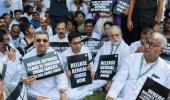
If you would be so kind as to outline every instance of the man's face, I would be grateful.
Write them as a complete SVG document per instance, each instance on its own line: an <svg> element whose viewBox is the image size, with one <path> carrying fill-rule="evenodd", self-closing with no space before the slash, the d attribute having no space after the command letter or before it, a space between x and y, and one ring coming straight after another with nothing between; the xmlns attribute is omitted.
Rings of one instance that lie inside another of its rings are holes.
<svg viewBox="0 0 170 100"><path fill-rule="evenodd" d="M119 30L115 28L113 29L111 29L111 31L109 35L109 37L113 44L117 44L115 45L119 44L122 38L122 36L120 30Z"/></svg>
<svg viewBox="0 0 170 100"><path fill-rule="evenodd" d="M19 26L14 26L13 28L12 26L11 32L14 37L15 37L19 36L20 32L20 30Z"/></svg>
<svg viewBox="0 0 170 100"><path fill-rule="evenodd" d="M61 23L57 25L56 30L56 31L59 36L60 39L61 37L61 39L65 37L66 29L66 24L65 23Z"/></svg>
<svg viewBox="0 0 170 100"><path fill-rule="evenodd" d="M165 26L166 30L170 32L170 18L168 18L165 24Z"/></svg>
<svg viewBox="0 0 170 100"><path fill-rule="evenodd" d="M11 16L10 15L6 15L4 18L5 23L10 24L11 22Z"/></svg>
<svg viewBox="0 0 170 100"><path fill-rule="evenodd" d="M88 34L92 34L93 30L94 27L92 23L89 23L85 24L84 28L85 26L85 32Z"/></svg>
<svg viewBox="0 0 170 100"><path fill-rule="evenodd" d="M5 52L5 43L1 42L0 43L0 52L3 53Z"/></svg>
<svg viewBox="0 0 170 100"><path fill-rule="evenodd" d="M40 17L38 13L34 13L33 15L33 19L37 21L38 21Z"/></svg>
<svg viewBox="0 0 170 100"><path fill-rule="evenodd" d="M110 25L106 24L104 27L104 32L106 36L109 36L111 26L110 28Z"/></svg>
<svg viewBox="0 0 170 100"><path fill-rule="evenodd" d="M154 38L152 38L148 41L146 41L146 43L144 45L144 53L145 59L155 60L153 59L155 59L163 52L163 48L161 47L161 43L158 39Z"/></svg>
<svg viewBox="0 0 170 100"><path fill-rule="evenodd" d="M40 24L43 29L43 30L47 30L47 21L42 19L40 20Z"/></svg>
<svg viewBox="0 0 170 100"><path fill-rule="evenodd" d="M74 53L78 54L81 50L82 46L81 42L81 38L79 37L77 37L73 39L72 40L70 44L70 46L73 52Z"/></svg>
<svg viewBox="0 0 170 100"><path fill-rule="evenodd" d="M42 54L46 53L46 52L49 47L49 40L47 35L45 34L36 34L34 43L37 51L37 54Z"/></svg>
<svg viewBox="0 0 170 100"><path fill-rule="evenodd" d="M6 26L6 24L4 20L5 19L0 19L0 26Z"/></svg>
<svg viewBox="0 0 170 100"><path fill-rule="evenodd" d="M18 21L21 17L21 13L20 12L16 12L15 15L15 17Z"/></svg>
<svg viewBox="0 0 170 100"><path fill-rule="evenodd" d="M9 44L10 41L9 34L4 34L3 37L3 41L5 44Z"/></svg>
<svg viewBox="0 0 170 100"><path fill-rule="evenodd" d="M140 41L143 46L144 44L144 42L149 40L151 37L151 35L149 34L141 34L141 36Z"/></svg>

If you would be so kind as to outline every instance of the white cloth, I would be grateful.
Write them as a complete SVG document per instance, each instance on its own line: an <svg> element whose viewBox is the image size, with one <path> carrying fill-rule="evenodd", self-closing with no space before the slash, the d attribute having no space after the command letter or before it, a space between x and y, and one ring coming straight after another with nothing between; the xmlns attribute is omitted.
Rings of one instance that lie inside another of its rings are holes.
<svg viewBox="0 0 170 100"><path fill-rule="evenodd" d="M32 85L28 86L27 89L28 93L34 94L35 95L47 97L53 100L58 100L60 99L60 95L59 90L62 89L66 89L68 85L67 78L65 74L66 73L62 73L62 74L57 75L47 78L39 80L35 80ZM31 57L37 55L36 50L36 48L33 49L24 56L23 59ZM55 51L51 48L50 48L46 51L49 52ZM58 54L61 61L62 61L62 59L60 55Z"/></svg>
<svg viewBox="0 0 170 100"><path fill-rule="evenodd" d="M140 41L136 41L136 42L131 43L130 47L130 51L131 53L135 53L139 46L141 46L141 42Z"/></svg>
<svg viewBox="0 0 170 100"><path fill-rule="evenodd" d="M10 10L14 12L16 10L23 10L22 1L23 0L11 0L12 6L11 4Z"/></svg>
<svg viewBox="0 0 170 100"><path fill-rule="evenodd" d="M46 31L48 33L49 37L53 36L53 32L51 26L48 25L47 28L47 30L44 30L40 27L36 29L36 32L41 31Z"/></svg>
<svg viewBox="0 0 170 100"><path fill-rule="evenodd" d="M118 97L123 99L121 100L135 100L135 99L140 91L143 85L146 80L147 77L149 77L161 84L169 88L170 88L170 68L169 64L167 64L164 60L159 57L158 59L158 63L154 65L154 67L147 73L141 77L140 78L138 77L140 72L140 64L142 59L143 53L136 53L131 55L130 55L123 64L120 70L116 75L114 80L112 83L111 89L109 91L107 95L115 99ZM142 72L152 65L153 65L153 63L149 64L146 63L145 59L144 59L142 68ZM154 74L160 78L153 77L151 76ZM121 90L121 94L120 92Z"/></svg>
<svg viewBox="0 0 170 100"><path fill-rule="evenodd" d="M67 36L69 35L65 34L66 35L65 38L61 39L59 38L58 34L55 35L50 37L49 41L52 42L68 42Z"/></svg>
<svg viewBox="0 0 170 100"><path fill-rule="evenodd" d="M115 51L115 54L118 54L118 69L119 71L121 64L122 66L122 62L123 64L125 60L130 54L130 49L128 45L122 40L118 48L117 47L118 46L113 46L113 51L111 51L112 47L110 46L112 46L112 42L110 41L104 42L104 43L100 49L97 53L97 54L94 61L94 69L92 70L96 71L97 69L100 56L101 55L110 55L112 52L112 55ZM117 50L115 49L117 48Z"/></svg>
<svg viewBox="0 0 170 100"><path fill-rule="evenodd" d="M80 100L87 96L92 94L92 92L87 90L91 89L89 88L91 87L87 88L88 86L87 84L86 86L82 86L77 88L72 89L70 85L69 88L67 92L68 95L68 99L71 100ZM64 63L65 70L68 69L67 62L67 58L68 56L77 55L73 53L71 47L68 48L68 49L64 51L61 55L63 59ZM92 60L92 56L89 49L86 47L82 46L81 50L79 54L83 54L86 53L88 54L88 57L89 61ZM93 62L90 62L90 64L93 68ZM68 81L70 81L69 78Z"/></svg>

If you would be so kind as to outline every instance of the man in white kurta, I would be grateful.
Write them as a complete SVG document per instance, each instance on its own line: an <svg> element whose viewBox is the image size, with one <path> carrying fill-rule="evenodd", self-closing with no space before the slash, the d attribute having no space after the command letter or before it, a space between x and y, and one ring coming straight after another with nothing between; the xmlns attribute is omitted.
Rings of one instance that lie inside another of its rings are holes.
<svg viewBox="0 0 170 100"><path fill-rule="evenodd" d="M68 84L66 75L64 74L66 73L62 73L62 74L57 75L47 78L39 80L34 80L37 78L33 76L26 77L25 83L28 85L27 89L28 93L38 96L42 96L44 98L42 99L47 99L47 98L51 100L67 100L61 98L61 95L66 95L65 92L66 89ZM35 38L35 47L37 47L33 49L24 56L23 59L27 58L41 54L54 51L51 47L49 47L48 33L44 32L37 32ZM62 61L62 59L60 55L58 54L60 61Z"/></svg>
<svg viewBox="0 0 170 100"><path fill-rule="evenodd" d="M81 41L80 34L79 34L75 32L70 32L68 36L68 38L71 37L71 39L67 39L72 41L69 41L70 47L61 54L62 58L63 58L65 70L68 70L67 61L67 57L70 56L82 54L86 54L86 53L88 54L88 58L89 64L92 68L93 66L92 56L90 50L88 48L81 45ZM83 86L72 89L70 85L68 91L69 92L67 92L69 100L81 100L85 97L91 94L92 94L92 92L87 90L90 88L86 88L88 85L84 86ZM68 81L70 82L69 78Z"/></svg>
<svg viewBox="0 0 170 100"><path fill-rule="evenodd" d="M153 32L153 30L149 28L147 28L143 30L140 37L140 40L135 42L131 43L130 48L131 53L134 53L143 52L144 48L144 46L143 46L145 41L147 41L150 37Z"/></svg>
<svg viewBox="0 0 170 100"><path fill-rule="evenodd" d="M163 49L166 44L166 39L162 34L155 32L157 33L153 33L150 40L144 45L144 52L142 53L138 53L130 55L122 65L120 71L116 74L115 78L112 83L112 85L107 95L107 100L117 100L118 98L122 100L135 100L142 87L146 80L148 76L149 77L161 84L169 88L170 88L170 66L162 59L158 56L163 52Z"/></svg>

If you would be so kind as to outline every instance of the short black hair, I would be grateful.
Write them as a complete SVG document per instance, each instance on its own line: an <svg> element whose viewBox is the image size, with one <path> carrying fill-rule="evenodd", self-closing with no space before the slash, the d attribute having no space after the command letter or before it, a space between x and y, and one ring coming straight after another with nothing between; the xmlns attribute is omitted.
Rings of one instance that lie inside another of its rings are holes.
<svg viewBox="0 0 170 100"><path fill-rule="evenodd" d="M30 5L26 5L25 7L24 5L24 12L26 12L30 9L32 8L32 9L34 8Z"/></svg>
<svg viewBox="0 0 170 100"><path fill-rule="evenodd" d="M81 35L77 32L75 31L71 31L68 35L68 40L70 44L74 38L80 37L81 39Z"/></svg>
<svg viewBox="0 0 170 100"><path fill-rule="evenodd" d="M20 27L23 34L26 35L26 31L28 31L28 28L33 24L30 23L26 23L24 24Z"/></svg>
<svg viewBox="0 0 170 100"><path fill-rule="evenodd" d="M45 31L38 31L36 32L35 33L34 38L37 36L35 35L46 34L49 40L49 34Z"/></svg>
<svg viewBox="0 0 170 100"><path fill-rule="evenodd" d="M75 14L76 18L79 14L83 15L83 19L85 19L85 14L84 13L80 11L76 11Z"/></svg>
<svg viewBox="0 0 170 100"><path fill-rule="evenodd" d="M14 14L18 12L22 13L22 10L16 9L18 10L14 10Z"/></svg>
<svg viewBox="0 0 170 100"><path fill-rule="evenodd" d="M27 17L22 17L18 20L23 22L25 23L28 23L29 21Z"/></svg>
<svg viewBox="0 0 170 100"><path fill-rule="evenodd" d="M104 23L103 27L107 26L105 25L113 26L114 25L113 22L108 21Z"/></svg>
<svg viewBox="0 0 170 100"><path fill-rule="evenodd" d="M147 35L145 34L150 34L151 35L154 31L150 28L145 28L142 32L142 34Z"/></svg>
<svg viewBox="0 0 170 100"><path fill-rule="evenodd" d="M6 13L5 12L2 16L3 20L5 17L6 16L12 16L10 14Z"/></svg>
<svg viewBox="0 0 170 100"><path fill-rule="evenodd" d="M91 23L94 27L96 23L95 20L91 19L86 19L84 23L85 26L86 24Z"/></svg>

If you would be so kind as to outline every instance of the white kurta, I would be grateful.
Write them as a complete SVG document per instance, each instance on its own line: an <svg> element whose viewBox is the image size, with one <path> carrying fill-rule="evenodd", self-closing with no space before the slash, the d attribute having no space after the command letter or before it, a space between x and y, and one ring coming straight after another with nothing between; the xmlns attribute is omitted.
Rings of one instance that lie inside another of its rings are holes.
<svg viewBox="0 0 170 100"><path fill-rule="evenodd" d="M118 45L118 49L117 46L113 46L113 51L111 51L112 49L112 42L110 41L104 42L104 43L98 52L95 58L94 63L94 69L93 69L95 72L98 66L100 55L107 55L114 54L112 53L118 54L118 71L121 65L130 54L130 49L128 45L122 40L119 46Z"/></svg>
<svg viewBox="0 0 170 100"><path fill-rule="evenodd" d="M47 28L47 30L44 30L40 27L36 29L36 32L41 31L46 31L48 33L49 37L53 36L53 32L51 26L48 25Z"/></svg>
<svg viewBox="0 0 170 100"><path fill-rule="evenodd" d="M47 97L53 100L59 100L60 98L59 88L60 89L66 89L68 85L67 78L65 74L66 73L62 73L62 74L57 75L47 78L39 80L34 81L33 84L27 87L27 91L30 93L35 95ZM24 56L23 59L31 57L37 55L36 50L36 48L33 49ZM55 51L51 48L50 48L46 51L49 52ZM62 62L62 59L60 55L59 56L59 57Z"/></svg>
<svg viewBox="0 0 170 100"><path fill-rule="evenodd" d="M49 40L51 42L68 42L67 35L68 37L68 34L64 34L66 35L65 38L61 39L59 38L58 34L55 35L50 37Z"/></svg>
<svg viewBox="0 0 170 100"><path fill-rule="evenodd" d="M88 86L89 85L83 86L82 86L77 88L72 89L70 85L68 91L69 92L67 92L69 100L80 100L89 95L93 93L87 90L91 88L86 88L86 86ZM67 62L67 58L68 56L77 55L73 53L70 47L68 49L64 51L61 55L63 59L65 67L65 69L68 69ZM88 55L89 62L91 59L92 61L92 56L89 49L86 47L82 46L81 50L79 54L83 54L87 53ZM90 62L90 64L93 68L93 62ZM69 78L68 81L70 82Z"/></svg>
<svg viewBox="0 0 170 100"><path fill-rule="evenodd" d="M130 51L131 53L135 53L139 46L141 46L141 42L140 41L136 41L136 42L131 43L130 47Z"/></svg>
<svg viewBox="0 0 170 100"><path fill-rule="evenodd" d="M146 80L147 77L149 77L161 84L169 88L170 88L170 67L164 60L159 57L156 64L153 67L149 72L144 75L140 77L139 76L140 72L143 73L153 65L154 63L147 64L144 58L142 66L141 65L141 61L142 59L143 53L135 53L137 54L133 54L128 57L125 62L122 66L120 70L116 75L111 87L111 88L108 93L107 96L109 96L113 98L121 98L124 100L135 100L135 99L140 91L143 85ZM155 75L159 78L153 77L152 77L152 75ZM141 67L141 71L140 69L140 65Z"/></svg>

